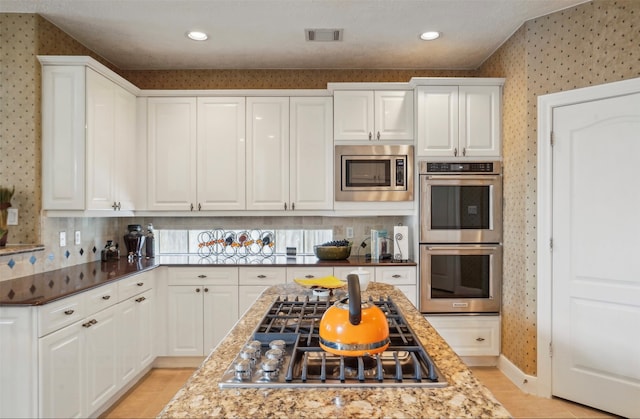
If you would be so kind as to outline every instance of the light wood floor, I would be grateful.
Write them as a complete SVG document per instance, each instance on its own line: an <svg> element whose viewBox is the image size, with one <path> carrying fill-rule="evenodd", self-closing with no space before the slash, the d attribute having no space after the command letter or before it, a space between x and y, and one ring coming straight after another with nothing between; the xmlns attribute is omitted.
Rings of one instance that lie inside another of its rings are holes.
<svg viewBox="0 0 640 419"><path fill-rule="evenodd" d="M551 399L541 398L524 393L520 390L496 368L490 367L475 367L471 369L479 380L490 389L495 396L515 418L615 418L616 416L557 398ZM188 368L179 369L153 369L135 386L108 411L100 418L155 418L195 370Z"/></svg>

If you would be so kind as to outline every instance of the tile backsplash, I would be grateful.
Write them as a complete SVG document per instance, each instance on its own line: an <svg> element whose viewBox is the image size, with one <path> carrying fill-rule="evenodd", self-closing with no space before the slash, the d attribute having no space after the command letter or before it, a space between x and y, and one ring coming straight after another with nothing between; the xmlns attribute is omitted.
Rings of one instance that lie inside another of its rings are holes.
<svg viewBox="0 0 640 419"><path fill-rule="evenodd" d="M123 239L128 224L141 224L146 231L146 226L151 222L156 230L205 230L217 228L230 229L268 229L272 230L303 229L328 229L333 231L333 239L345 239L346 227L353 227L354 233L353 244L358 245L368 237L371 229L393 231L393 225L410 225L410 217L336 217L306 216L304 217L199 217L149 217L127 218L62 218L42 217L42 241L45 245L44 251L38 251L0 256L0 281L7 280L74 265L99 260L101 250L108 239L120 244L122 256L125 250ZM66 247L59 247L59 232L66 232ZM76 246L74 238L76 230L80 232L82 242Z"/></svg>

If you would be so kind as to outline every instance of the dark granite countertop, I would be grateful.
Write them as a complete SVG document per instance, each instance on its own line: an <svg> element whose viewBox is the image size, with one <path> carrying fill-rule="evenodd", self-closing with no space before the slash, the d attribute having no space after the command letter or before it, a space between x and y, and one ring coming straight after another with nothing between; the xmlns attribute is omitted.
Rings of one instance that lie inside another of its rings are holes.
<svg viewBox="0 0 640 419"><path fill-rule="evenodd" d="M362 257L353 257L346 260L332 261L320 261L314 256L299 256L292 258L281 256L246 258L218 258L181 255L179 256L160 256L153 259L141 259L129 263L125 257L115 261L103 262L99 261L82 264L0 282L0 305L25 306L43 305L59 299L103 285L111 281L122 279L128 276L161 266L183 267L190 266L263 266L286 267L300 266L305 267L324 266L328 267L371 266L416 266L415 262L411 261L401 262L385 261L373 262Z"/></svg>
<svg viewBox="0 0 640 419"><path fill-rule="evenodd" d="M0 305L21 305L25 306L42 305L81 292L100 286L112 281L122 279L135 274L140 273L158 266L157 262L152 259L144 259L128 262L125 257L118 260L105 262L97 261L45 272L0 282Z"/></svg>

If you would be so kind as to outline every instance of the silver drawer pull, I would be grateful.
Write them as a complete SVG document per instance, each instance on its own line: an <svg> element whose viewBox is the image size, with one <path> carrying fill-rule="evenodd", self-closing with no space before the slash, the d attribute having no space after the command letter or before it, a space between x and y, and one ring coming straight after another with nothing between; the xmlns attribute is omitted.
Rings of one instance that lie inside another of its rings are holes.
<svg viewBox="0 0 640 419"><path fill-rule="evenodd" d="M486 339L485 338L479 337L475 339L477 340L475 341L482 342Z"/></svg>
<svg viewBox="0 0 640 419"><path fill-rule="evenodd" d="M139 282L135 285L139 286L143 286L144 284L144 282Z"/></svg>
<svg viewBox="0 0 640 419"><path fill-rule="evenodd" d="M140 297L136 299L136 300L134 301L139 303L146 300L146 298L144 297Z"/></svg>
<svg viewBox="0 0 640 419"><path fill-rule="evenodd" d="M263 279L268 277L267 276L262 274L258 275L257 274L257 278Z"/></svg>
<svg viewBox="0 0 640 419"><path fill-rule="evenodd" d="M198 278L205 278L208 276L204 275L198 275Z"/></svg>
<svg viewBox="0 0 640 419"><path fill-rule="evenodd" d="M108 300L110 299L110 295L104 295L106 296L102 296L103 301L104 300Z"/></svg>
<svg viewBox="0 0 640 419"><path fill-rule="evenodd" d="M65 311L64 312L65 315L70 315L74 313L74 310L70 309Z"/></svg>
<svg viewBox="0 0 640 419"><path fill-rule="evenodd" d="M391 276L394 278L401 278L401 275L399 274L395 274Z"/></svg>

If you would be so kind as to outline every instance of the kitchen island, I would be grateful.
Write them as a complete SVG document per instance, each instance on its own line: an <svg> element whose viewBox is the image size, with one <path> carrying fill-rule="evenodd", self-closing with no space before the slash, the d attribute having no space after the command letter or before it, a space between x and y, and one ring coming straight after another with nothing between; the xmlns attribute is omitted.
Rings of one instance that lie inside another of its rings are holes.
<svg viewBox="0 0 640 419"><path fill-rule="evenodd" d="M400 291L390 285L382 283L371 283L362 296L376 298L390 296L396 303L449 384L443 388L405 387L365 388L323 388L317 387L281 388L219 389L220 378L249 338L269 307L278 296L294 297L306 291L297 284L273 286L266 290L202 364L159 415L163 418L232 417L293 417L297 418L362 417L370 418L385 417L421 418L426 417L510 417L509 413L473 375L468 368Z"/></svg>

